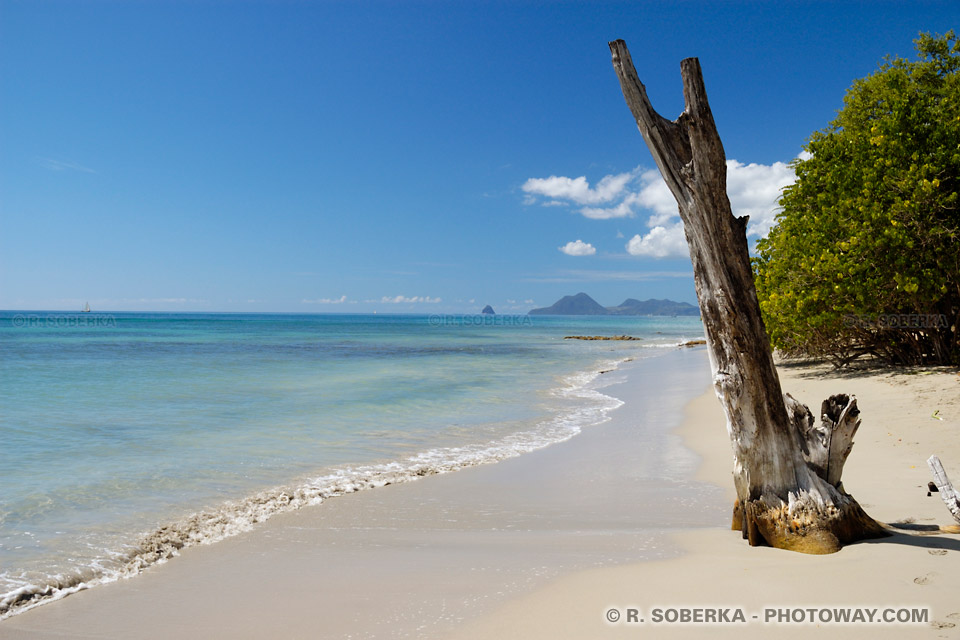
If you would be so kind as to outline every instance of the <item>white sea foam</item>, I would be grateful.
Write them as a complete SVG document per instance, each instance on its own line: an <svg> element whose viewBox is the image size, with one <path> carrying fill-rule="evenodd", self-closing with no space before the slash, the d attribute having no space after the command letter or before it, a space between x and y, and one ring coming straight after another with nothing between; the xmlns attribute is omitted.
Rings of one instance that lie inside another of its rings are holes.
<svg viewBox="0 0 960 640"><path fill-rule="evenodd" d="M257 493L242 500L227 502L217 508L196 513L146 534L132 548L112 552L112 558L96 562L79 572L54 577L41 584L24 584L0 597L0 620L93 586L135 576L152 565L162 563L178 555L182 548L203 544L210 544L249 530L279 513L319 504L328 499L374 488L410 481L515 457L575 437L583 428L606 422L610 411L621 406L624 402L591 388L591 384L602 372L615 369L628 359L606 363L598 370L573 374L564 378L560 387L552 391L557 397L575 404L530 429L482 443L431 449L397 460L376 464L336 467L323 474L290 486L277 487ZM12 582L11 576L3 576Z"/></svg>

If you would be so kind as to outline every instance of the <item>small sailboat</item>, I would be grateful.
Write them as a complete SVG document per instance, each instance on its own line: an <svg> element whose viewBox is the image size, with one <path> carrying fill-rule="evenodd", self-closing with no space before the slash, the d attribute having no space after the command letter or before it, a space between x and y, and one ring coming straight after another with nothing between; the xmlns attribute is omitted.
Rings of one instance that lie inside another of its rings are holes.
<svg viewBox="0 0 960 640"><path fill-rule="evenodd" d="M92 311L88 302L86 302L82 310L82 312L86 313L90 313Z"/></svg>

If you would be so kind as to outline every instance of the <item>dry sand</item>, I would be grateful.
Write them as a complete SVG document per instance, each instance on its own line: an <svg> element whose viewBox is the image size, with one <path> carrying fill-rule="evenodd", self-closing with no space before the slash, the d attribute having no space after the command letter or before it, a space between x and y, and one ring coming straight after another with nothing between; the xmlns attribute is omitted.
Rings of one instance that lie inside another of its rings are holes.
<svg viewBox="0 0 960 640"><path fill-rule="evenodd" d="M831 556L807 556L764 548L752 548L727 528L732 500L731 461L720 405L708 388L709 372L704 349L679 351L608 374L607 392L626 401L609 422L558 445L494 465L360 493L275 518L254 531L211 546L188 549L183 556L133 579L82 592L0 623L1 638L476 638L753 637L782 636L935 638L960 636L960 535L900 536L850 546ZM950 523L950 516L938 496L926 497L927 457L935 452L960 482L960 377L953 371L838 376L823 368L783 367L783 389L816 408L824 397L839 391L856 394L864 419L843 482L872 516L886 522ZM833 626L734 624L724 626L605 623L607 610L721 606L761 615L765 607L929 607L933 624Z"/></svg>
<svg viewBox="0 0 960 640"><path fill-rule="evenodd" d="M899 534L885 539L852 545L830 556L809 556L766 548L750 548L738 533L724 527L686 532L674 538L687 552L677 559L588 571L566 576L467 625L456 639L484 638L755 637L838 637L943 638L960 637L960 536ZM927 497L927 483L932 478L925 461L935 453L960 482L960 376L955 369L839 374L824 366L780 366L783 389L817 410L821 400L838 391L857 395L863 422L844 472L844 485L874 518L887 523L950 524L954 523L937 493ZM688 405L688 416L680 431L686 443L704 458L697 477L724 486L727 501L732 503L731 457L719 403L711 390ZM769 608L781 609L789 607L929 608L930 623L915 625L888 625L765 624L751 620ZM743 609L748 624L652 624L652 609L722 607ZM636 608L647 622L626 624L625 609ZM623 615L617 624L608 624L603 617L613 607Z"/></svg>

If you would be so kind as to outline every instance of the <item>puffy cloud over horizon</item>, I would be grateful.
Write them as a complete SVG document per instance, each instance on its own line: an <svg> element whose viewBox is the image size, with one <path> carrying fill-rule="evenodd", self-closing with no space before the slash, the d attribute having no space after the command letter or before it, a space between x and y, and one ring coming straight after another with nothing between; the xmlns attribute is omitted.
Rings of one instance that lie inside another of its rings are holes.
<svg viewBox="0 0 960 640"><path fill-rule="evenodd" d="M441 297L433 298L429 296L418 296L406 297L402 295L391 297L383 296L380 301L382 303L396 304L413 303L426 303L433 304L442 302Z"/></svg>
<svg viewBox="0 0 960 640"><path fill-rule="evenodd" d="M559 250L564 253L571 256L587 256L596 254L596 249L589 243L584 243L582 240L578 239L576 241L568 242L566 245L559 247Z"/></svg>
<svg viewBox="0 0 960 640"><path fill-rule="evenodd" d="M556 206L562 203L589 219L599 220L635 217L641 211L648 211L647 232L634 235L625 246L630 255L656 258L685 257L689 255L676 202L658 170L647 170L637 167L633 171L605 176L592 188L584 175L574 178L555 176L542 179L530 178L521 187L526 194L524 202L529 205ZM727 162L727 193L735 216L750 216L747 232L748 237L760 238L766 235L774 224L782 189L796 181L793 169L783 161L768 165L753 163L746 164L730 158ZM573 242L560 249L569 255L593 255L567 252ZM540 201L538 195L550 200Z"/></svg>
<svg viewBox="0 0 960 640"><path fill-rule="evenodd" d="M303 304L342 304L347 302L347 295L343 295L339 298L334 299L328 298L322 298L310 300L311 299L302 299L301 302Z"/></svg>

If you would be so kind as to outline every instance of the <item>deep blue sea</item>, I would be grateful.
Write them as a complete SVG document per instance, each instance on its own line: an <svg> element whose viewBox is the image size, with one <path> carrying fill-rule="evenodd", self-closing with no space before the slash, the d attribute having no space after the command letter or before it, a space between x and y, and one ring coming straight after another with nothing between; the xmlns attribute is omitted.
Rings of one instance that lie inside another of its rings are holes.
<svg viewBox="0 0 960 640"><path fill-rule="evenodd" d="M698 318L606 317L92 313L0 312L0 618L90 585L132 575L186 546L212 542L247 529L281 511L319 503L330 497L515 456L576 436L580 430L602 422L620 402L603 394L601 372L627 359L652 357L704 333ZM564 340L564 335L632 335L643 339L629 342Z"/></svg>

